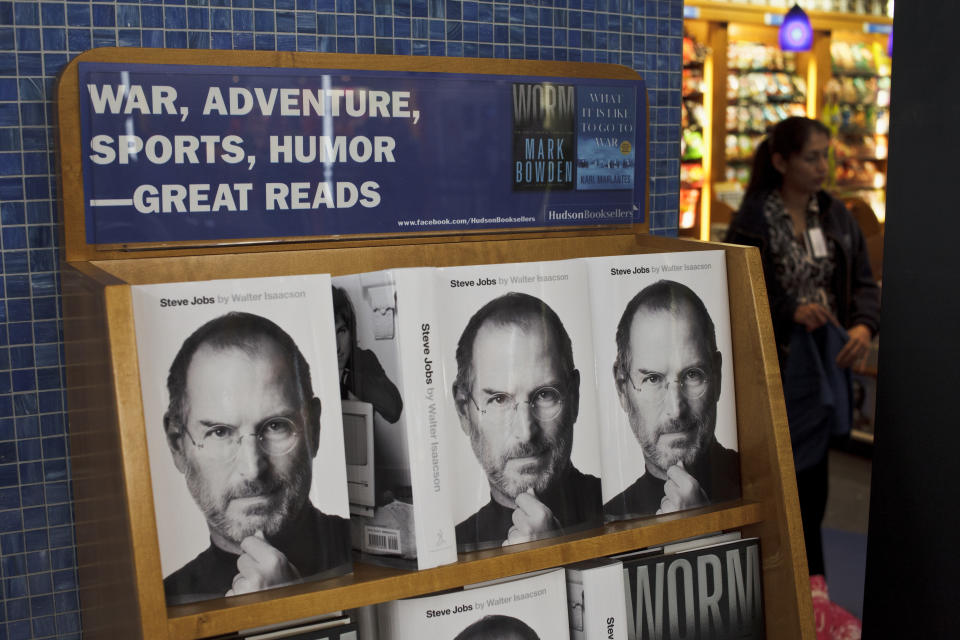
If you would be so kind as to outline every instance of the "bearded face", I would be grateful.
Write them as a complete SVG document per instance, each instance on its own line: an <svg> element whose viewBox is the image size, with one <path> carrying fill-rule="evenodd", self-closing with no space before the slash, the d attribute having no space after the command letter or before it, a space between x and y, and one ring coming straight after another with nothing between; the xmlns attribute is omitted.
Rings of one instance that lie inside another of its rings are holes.
<svg viewBox="0 0 960 640"><path fill-rule="evenodd" d="M712 351L696 316L683 306L678 309L660 310L638 309L631 324L629 350L629 369L617 383L621 404L627 415L631 429L643 449L647 469L659 477L664 477L667 468L681 462L687 467L694 465L713 439L716 422L716 405L720 390L720 354Z"/></svg>
<svg viewBox="0 0 960 640"><path fill-rule="evenodd" d="M212 535L237 543L261 530L266 537L278 535L303 509L309 498L312 459L306 429L306 410L289 364L274 343L264 342L255 349L199 347L187 371L184 425L174 453L175 462L184 475L191 495L205 516Z"/></svg>
<svg viewBox="0 0 960 640"><path fill-rule="evenodd" d="M527 326L490 323L479 328L474 342L471 388L459 391L458 408L462 428L469 436L474 453L486 473L494 498L505 504L512 504L518 494L532 489L537 494L546 491L569 466L578 403L579 379L577 372L564 372L553 340L543 323L533 323Z"/></svg>

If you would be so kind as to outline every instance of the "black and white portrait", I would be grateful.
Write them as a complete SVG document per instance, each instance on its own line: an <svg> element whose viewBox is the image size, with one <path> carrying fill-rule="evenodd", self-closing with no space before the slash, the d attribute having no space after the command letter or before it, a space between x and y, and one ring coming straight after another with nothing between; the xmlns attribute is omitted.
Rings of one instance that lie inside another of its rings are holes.
<svg viewBox="0 0 960 640"><path fill-rule="evenodd" d="M471 267L473 277L493 279L493 273L522 273L541 269L562 271L570 279L526 288L536 291L504 291L473 290L450 308L472 309L472 314L454 332L456 339L455 361L446 371L456 371L451 390L461 434L459 443L464 478L471 478L466 470L479 464L481 478L468 483L455 517L458 546L465 550L525 542L597 525L602 521L593 378L593 360L586 308L575 309L574 299L584 294L585 272L570 262ZM443 270L443 279L457 278L456 270ZM546 301L547 297L566 313L564 318Z"/></svg>
<svg viewBox="0 0 960 640"><path fill-rule="evenodd" d="M334 316L337 345L337 356L341 398L370 403L374 411L386 424L396 424L401 417L403 406L401 395L392 378L396 378L398 370L395 321L397 305L395 288L385 278L375 279L376 273L337 277L333 289ZM391 372L386 371L380 359L386 359Z"/></svg>
<svg viewBox="0 0 960 640"><path fill-rule="evenodd" d="M441 398L440 332L434 268L400 268L332 277L334 314L347 460L347 472L353 546L365 561L405 568L424 569L457 561L456 546L450 502L449 460L444 448L446 437L441 431L447 409Z"/></svg>
<svg viewBox="0 0 960 640"><path fill-rule="evenodd" d="M728 307L721 252L718 260L708 261L702 252L627 257L647 269L629 280L620 280L601 295L617 294L615 326L604 327L607 371L600 379L608 402L609 419L605 453L612 461L610 480L604 488L604 512L609 520L673 512L740 497L740 469L736 438ZM638 470L628 457L642 460L643 468ZM684 269L684 261L702 268Z"/></svg>
<svg viewBox="0 0 960 640"><path fill-rule="evenodd" d="M135 314L145 415L165 591L169 604L240 594L346 572L351 569L342 437L328 277L308 276L143 286L134 288ZM253 292L285 291L288 296L270 300ZM164 304L164 300L188 300L184 306Z"/></svg>
<svg viewBox="0 0 960 640"><path fill-rule="evenodd" d="M453 640L541 640L536 631L526 623L518 618L505 615L488 615L472 623L454 637Z"/></svg>
<svg viewBox="0 0 960 640"><path fill-rule="evenodd" d="M417 556L411 471L407 434L409 411L405 412L398 384L401 380L402 356L399 342L402 336L397 329L399 313L396 289L387 271L333 277L333 295L341 398L343 402L348 460L348 486L355 548L366 553L390 555L413 559ZM365 406L369 408L369 420L357 420L350 417Z"/></svg>

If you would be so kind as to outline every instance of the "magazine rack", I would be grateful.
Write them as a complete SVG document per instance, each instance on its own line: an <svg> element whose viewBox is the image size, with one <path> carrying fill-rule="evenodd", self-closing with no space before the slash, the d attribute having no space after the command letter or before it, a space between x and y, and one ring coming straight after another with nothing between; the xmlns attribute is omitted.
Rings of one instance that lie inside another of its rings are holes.
<svg viewBox="0 0 960 640"><path fill-rule="evenodd" d="M65 231L62 276L72 466L84 637L170 639L202 638L445 589L655 545L691 536L732 529L761 539L766 627L769 638L815 638L814 626L789 436L761 264L756 249L646 236L644 227L449 235L411 238L359 238L261 245L155 248L139 251L85 244L79 149L67 143L76 138L76 114L64 98L60 102L61 161ZM353 575L224 599L168 607L165 603L142 408L130 284L329 272L334 275L396 267L477 264L721 248L725 251L729 286L743 499L681 513L616 523L577 534L500 549L461 554L458 563L422 571L405 571L356 563ZM434 70L615 78L636 77L631 70L616 66L525 62L495 63L398 57L301 55L255 54L258 66L330 66L345 68ZM76 95L76 65L69 66L60 82L60 96ZM132 62L148 54L114 50L99 55ZM170 62L189 52L168 52Z"/></svg>

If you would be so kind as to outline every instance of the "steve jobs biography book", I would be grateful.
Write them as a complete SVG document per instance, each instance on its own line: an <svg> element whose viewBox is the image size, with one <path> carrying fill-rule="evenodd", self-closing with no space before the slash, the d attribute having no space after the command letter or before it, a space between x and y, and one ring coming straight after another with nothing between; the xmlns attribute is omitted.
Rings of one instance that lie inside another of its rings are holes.
<svg viewBox="0 0 960 640"><path fill-rule="evenodd" d="M599 403L604 515L609 521L673 512L735 499L741 495L732 346L724 251L692 251L583 259L588 268Z"/></svg>
<svg viewBox="0 0 960 640"><path fill-rule="evenodd" d="M521 638L525 640L569 640L564 572L563 568L479 587L417 598L398 600L377 605L379 640L404 640L412 638L429 638L433 640L484 640Z"/></svg>
<svg viewBox="0 0 960 640"><path fill-rule="evenodd" d="M145 427L164 589L169 605L234 595L342 574L352 571L343 433L338 389L330 277L315 275L167 283L131 287Z"/></svg>
<svg viewBox="0 0 960 640"><path fill-rule="evenodd" d="M442 328L438 317L435 272L433 268L408 268L333 277L334 318L337 341L340 388L347 448L347 465L353 545L367 561L421 570L457 561L452 511L449 463L446 447L448 418L442 397L446 386L440 361Z"/></svg>
<svg viewBox="0 0 960 640"><path fill-rule="evenodd" d="M439 268L439 295L445 339L442 356L447 383L445 391L451 459L457 471L454 506L457 542L460 551L509 545L573 532L601 525L600 467L592 340L585 266L575 260Z"/></svg>
<svg viewBox="0 0 960 640"><path fill-rule="evenodd" d="M622 562L607 557L566 566L567 591L571 640L627 640L628 621L627 621Z"/></svg>

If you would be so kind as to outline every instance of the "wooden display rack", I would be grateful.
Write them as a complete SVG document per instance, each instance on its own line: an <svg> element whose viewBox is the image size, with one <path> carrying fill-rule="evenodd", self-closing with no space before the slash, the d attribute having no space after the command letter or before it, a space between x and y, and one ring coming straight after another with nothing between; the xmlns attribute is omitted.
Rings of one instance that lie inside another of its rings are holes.
<svg viewBox="0 0 960 640"><path fill-rule="evenodd" d="M761 264L755 248L650 237L642 227L523 233L455 235L416 238L324 240L278 245L155 249L139 251L85 245L79 146L60 146L66 239L62 274L71 448L83 628L85 637L169 639L201 638L455 587L471 583L613 554L730 528L761 539L766 627L768 638L815 638L814 626L790 442ZM616 523L573 535L499 549L463 554L455 564L422 571L404 571L357 563L351 575L235 597L169 607L165 603L141 398L130 284L329 272L334 275L396 267L478 264L700 249L721 248L725 251L729 287L743 499L681 513ZM287 66L458 71L609 78L635 77L632 71L611 65L499 62L497 68L476 61L310 54L257 54L257 66ZM62 137L78 141L76 102L77 69L74 61L60 79L59 119ZM233 53L212 56L238 65Z"/></svg>

